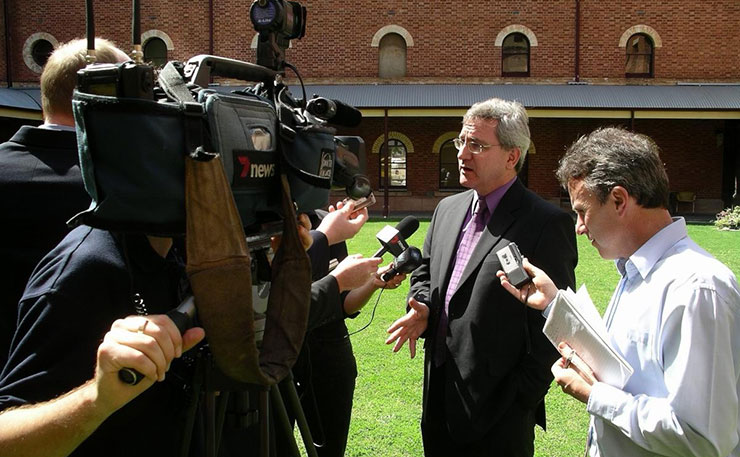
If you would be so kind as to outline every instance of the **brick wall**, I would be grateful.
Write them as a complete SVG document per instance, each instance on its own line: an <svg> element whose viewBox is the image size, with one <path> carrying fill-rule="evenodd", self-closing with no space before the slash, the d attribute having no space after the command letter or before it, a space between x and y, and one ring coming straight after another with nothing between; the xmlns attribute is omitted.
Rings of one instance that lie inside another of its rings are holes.
<svg viewBox="0 0 740 457"><path fill-rule="evenodd" d="M287 60L297 66L307 81L376 83L378 48L370 46L374 35L381 27L392 24L406 28L415 43L407 52L408 80L418 82L566 82L575 76L575 1L508 0L495 2L480 0L454 3L438 1L374 0L303 0L308 12L307 36L286 51ZM673 83L677 80L740 82L740 3L735 0L696 2L683 1L663 2L581 0L580 78L596 83ZM696 190L699 198L716 199L721 195L722 155L715 139L724 126L724 121L636 120L635 128L654 137L663 150L673 189ZM84 35L84 2L65 0L8 0L14 85L38 85L38 76L23 63L22 50L24 42L32 33L49 32L61 42ZM410 137L414 151L407 156L407 191L393 195L424 206L438 201L439 157L431 151L439 134L460 129L460 118L390 118L389 129ZM210 52L209 2L201 0L166 1L142 0L141 30L159 29L169 35L176 48L168 54L170 59L185 60L193 55ZM556 119L531 118L531 125L536 151L528 160L527 184L543 196L556 199L560 191L553 173L560 155L574 139L600 125L620 124L623 120ZM255 34L249 19L249 1L213 0L213 54L254 62L257 54L250 47ZM618 46L620 38L629 27L646 24L659 34L663 45L655 50L655 79L624 80L625 49ZM501 79L501 48L493 46L499 31L515 23L531 29L539 43L531 49L531 78ZM97 33L117 42L125 50L130 50L130 2L96 2ZM378 156L370 152L375 139L383 134L383 118L367 118L360 128L340 132L364 136L368 152L368 173L379 188ZM0 40L0 56L6 54L5 40ZM4 76L5 60L0 61L0 75Z"/></svg>
<svg viewBox="0 0 740 457"><path fill-rule="evenodd" d="M378 48L370 47L373 36L383 26L393 24L406 28L415 43L406 54L409 78L498 79L501 69L501 48L493 45L497 35L506 25L521 24L533 31L539 44L531 49L531 78L524 81L571 79L574 75L575 2L562 0L544 2L536 0L490 2L483 0L455 3L439 1L411 2L403 0L361 0L349 3L344 0L306 0L308 22L306 38L295 41L286 54L289 61L296 64L306 78L354 79L377 77ZM625 49L618 46L620 37L630 27L642 24L653 28L660 36L663 45L655 51L655 75L658 81L681 79L723 80L740 78L740 3L734 0L698 2L689 1L659 2L581 0L581 77L598 82L624 82ZM65 0L8 0L11 26L11 50L14 81L33 83L39 78L23 64L22 49L25 40L33 33L46 31L61 41L84 36L84 2ZM192 0L173 2L143 0L142 5L142 31L159 28L171 37L176 47L169 57L182 60L209 51L209 2ZM213 0L214 54L253 62L255 54L250 45L255 33L249 20L249 2L230 0ZM115 41L128 51L130 40L130 2L107 2L96 5L97 33ZM5 41L0 39L1 55L5 52Z"/></svg>

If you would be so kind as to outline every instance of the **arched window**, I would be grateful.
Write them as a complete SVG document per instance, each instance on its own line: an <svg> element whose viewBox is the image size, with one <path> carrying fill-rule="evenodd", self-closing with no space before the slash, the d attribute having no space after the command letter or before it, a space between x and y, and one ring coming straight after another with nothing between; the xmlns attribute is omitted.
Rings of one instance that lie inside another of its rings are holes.
<svg viewBox="0 0 740 457"><path fill-rule="evenodd" d="M395 139L389 139L388 142L390 154L389 183L389 188L405 188L407 184L406 175L406 167L407 147L402 141ZM383 146L380 151L380 178L381 186L384 186L385 180L385 149Z"/></svg>
<svg viewBox="0 0 740 457"><path fill-rule="evenodd" d="M639 33L631 36L626 43L626 60L625 71L626 77L653 77L654 47L652 39L646 34Z"/></svg>
<svg viewBox="0 0 740 457"><path fill-rule="evenodd" d="M145 42L143 51L144 55L144 61L150 63L156 67L163 67L167 62L167 47L165 42L161 38L153 37Z"/></svg>
<svg viewBox="0 0 740 457"><path fill-rule="evenodd" d="M406 40L400 34L394 33L386 33L379 42L379 77L384 78L400 78L406 76L406 59L407 49Z"/></svg>
<svg viewBox="0 0 740 457"><path fill-rule="evenodd" d="M39 67L43 67L46 63L50 55L53 51L54 46L50 41L43 39L39 39L33 43L31 50L31 56L33 60Z"/></svg>
<svg viewBox="0 0 740 457"><path fill-rule="evenodd" d="M502 76L529 76L530 72L529 68L530 48L530 44L528 38L522 33L511 33L504 38L502 45Z"/></svg>
<svg viewBox="0 0 740 457"><path fill-rule="evenodd" d="M459 183L459 172L457 156L458 151L455 147L451 138L441 146L439 155L440 159L440 176L439 189L458 189L461 187Z"/></svg>

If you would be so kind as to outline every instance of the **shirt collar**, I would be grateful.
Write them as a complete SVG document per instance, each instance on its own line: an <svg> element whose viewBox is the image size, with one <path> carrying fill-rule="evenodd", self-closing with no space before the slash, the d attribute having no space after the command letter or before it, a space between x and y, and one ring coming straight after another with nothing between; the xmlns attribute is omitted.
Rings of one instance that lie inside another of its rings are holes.
<svg viewBox="0 0 740 457"><path fill-rule="evenodd" d="M488 209L488 217L490 221L490 217L493 213L503 197L517 179L516 175L515 177L508 182L486 195L481 197L476 192L474 195L473 204L471 208L471 214L472 212L472 208L475 208L477 200L480 198L484 198Z"/></svg>
<svg viewBox="0 0 740 457"><path fill-rule="evenodd" d="M59 124L47 123L45 123L41 125L40 124L39 128L51 130L72 131L72 132L76 131L74 126L70 126Z"/></svg>
<svg viewBox="0 0 740 457"><path fill-rule="evenodd" d="M644 280L647 277L659 260L663 257L666 252L678 242L688 236L685 220L682 217L672 218L673 222L662 229L654 235L627 259L621 258L616 260L616 266L622 276L626 275L629 280L637 271Z"/></svg>

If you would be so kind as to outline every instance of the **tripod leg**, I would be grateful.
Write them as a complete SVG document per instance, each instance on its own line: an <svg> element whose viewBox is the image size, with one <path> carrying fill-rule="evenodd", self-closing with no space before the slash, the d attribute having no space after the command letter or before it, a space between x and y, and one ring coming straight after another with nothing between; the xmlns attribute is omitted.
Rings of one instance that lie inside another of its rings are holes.
<svg viewBox="0 0 740 457"><path fill-rule="evenodd" d="M218 404L216 414L216 437L215 441L216 451L217 455L220 447L222 434L224 425L226 412L229 400L230 394L228 391L221 391L218 397Z"/></svg>
<svg viewBox="0 0 740 457"><path fill-rule="evenodd" d="M294 437L293 432L283 400L277 385L273 385L270 389L270 399L274 410L276 414L277 424L278 428L283 431L287 439L290 455L294 457L301 457Z"/></svg>
<svg viewBox="0 0 740 457"><path fill-rule="evenodd" d="M318 457L307 421L294 383L292 373L289 372L285 379L279 383L281 387L287 394L287 399L294 414L308 455L310 457Z"/></svg>
<svg viewBox="0 0 740 457"><path fill-rule="evenodd" d="M269 394L267 390L261 390L259 393L259 415L260 437L260 457L269 457L269 440L270 436L269 431L270 424L269 399Z"/></svg>

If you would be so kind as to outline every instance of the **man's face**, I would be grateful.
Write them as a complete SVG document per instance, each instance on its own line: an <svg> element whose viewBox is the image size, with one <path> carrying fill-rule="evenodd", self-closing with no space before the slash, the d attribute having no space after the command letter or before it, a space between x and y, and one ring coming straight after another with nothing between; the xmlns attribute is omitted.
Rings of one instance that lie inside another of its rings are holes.
<svg viewBox="0 0 740 457"><path fill-rule="evenodd" d="M516 176L515 167L520 155L518 148L506 151L502 148L496 134L497 120L470 119L464 123L459 139L465 142L463 148L459 150L457 156L460 173L459 182L464 187L474 189L479 195L484 196L507 182ZM484 146L480 152L475 153L476 145Z"/></svg>
<svg viewBox="0 0 740 457"><path fill-rule="evenodd" d="M616 259L620 257L620 247L624 245L619 240L619 221L611 193L604 204L600 203L597 197L585 188L583 180L569 180L568 187L572 207L577 216L575 228L577 235L586 235L592 244L598 251L601 257L605 259Z"/></svg>

